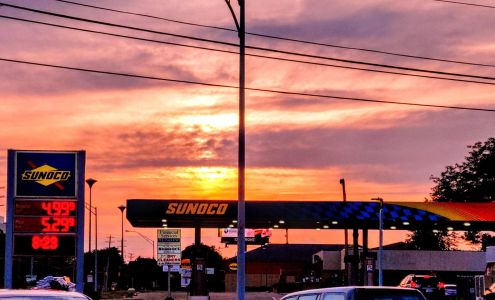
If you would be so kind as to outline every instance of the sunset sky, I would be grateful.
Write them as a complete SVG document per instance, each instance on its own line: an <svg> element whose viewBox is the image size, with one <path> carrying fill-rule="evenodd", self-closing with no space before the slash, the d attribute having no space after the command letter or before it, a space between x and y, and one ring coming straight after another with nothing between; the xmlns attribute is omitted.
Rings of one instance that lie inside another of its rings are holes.
<svg viewBox="0 0 495 300"><path fill-rule="evenodd" d="M130 198L165 199L237 199L237 143L238 93L236 89L75 71L4 61L13 60L234 87L238 85L238 55L233 54L79 31L3 18L7 16L146 39L237 52L237 48L228 45L101 25L31 12L0 5L0 186L7 186L6 149L43 150L87 150L86 176L99 180L93 187L93 203L99 210L98 245L105 248L111 235L113 246L120 247L120 211L116 208ZM438 108L354 101L257 91L246 91L246 198L256 200L342 200L340 178L346 178L348 200L367 200L379 196L388 201L425 201L433 185L430 175L438 176L446 166L462 162L470 144L495 136L495 112ZM489 77L494 76L495 26L495 9L429 0L333 0L246 0L246 26L248 32L333 45L439 59L429 60L358 50L353 50L247 35L247 45L337 59ZM320 64L306 64L250 56L246 57L246 87L309 94L495 110L495 80L416 72L421 75L475 81L467 82L407 76L325 66L321 64L407 73L411 71L248 49L246 53ZM188 25L164 20L96 9L54 0L0 0L1 3L178 35L238 44L237 32ZM197 24L236 29L224 0L157 1L143 0L118 1L74 0L81 3ZM290 243L342 243L344 234L332 231L289 231ZM126 233L126 253L150 258L151 250L138 234ZM225 256L235 255L235 247L223 248L215 230L204 230L203 242L217 246ZM156 229L135 229L127 222L124 227L156 239ZM386 233L385 242L402 241L405 233ZM193 242L192 230L183 230L183 248ZM272 242L285 242L285 232L275 231ZM492 1L469 2L490 5ZM232 0L233 7L238 12L237 1ZM438 60L459 61L463 64Z"/></svg>

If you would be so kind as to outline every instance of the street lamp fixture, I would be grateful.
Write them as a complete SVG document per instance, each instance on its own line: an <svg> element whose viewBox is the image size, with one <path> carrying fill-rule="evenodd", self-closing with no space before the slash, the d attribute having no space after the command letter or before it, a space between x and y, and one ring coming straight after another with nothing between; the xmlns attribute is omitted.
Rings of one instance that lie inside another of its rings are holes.
<svg viewBox="0 0 495 300"><path fill-rule="evenodd" d="M383 268L382 264L383 260L383 209L384 203L382 198L378 197L376 198L372 198L371 200L379 201L379 206L380 204L379 211L379 244L378 263L379 279L378 281L380 286L384 285L383 284Z"/></svg>
<svg viewBox="0 0 495 300"><path fill-rule="evenodd" d="M137 233L139 235L149 243L152 245L152 258L155 259L155 255L154 257L155 251L154 240L144 235L139 232L131 230L125 230L125 232L130 232Z"/></svg>
<svg viewBox="0 0 495 300"><path fill-rule="evenodd" d="M126 208L126 206L122 204L117 208L121 211L121 248L121 255L124 262L125 262L124 255L124 211Z"/></svg>

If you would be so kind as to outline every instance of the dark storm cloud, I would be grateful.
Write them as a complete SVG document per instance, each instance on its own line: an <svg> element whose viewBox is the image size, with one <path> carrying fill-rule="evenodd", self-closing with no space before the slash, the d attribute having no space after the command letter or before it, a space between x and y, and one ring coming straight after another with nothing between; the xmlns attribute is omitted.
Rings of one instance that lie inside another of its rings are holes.
<svg viewBox="0 0 495 300"><path fill-rule="evenodd" d="M416 171L416 165L426 166L426 170L439 170L445 166L461 160L466 152L466 146L495 134L487 125L493 123L493 116L489 113L481 113L445 111L419 113L419 117L413 115L402 120L395 127L386 128L313 128L286 130L267 130L249 134L247 139L248 153L248 165L260 167L303 168L316 168L339 167L343 169L363 167L355 170L363 177L378 180L383 174L383 180L388 180L395 176L400 175L401 180L408 177L412 179L427 178L433 174L425 174L423 166L421 174ZM457 145L454 150L452 145ZM413 119L415 125L411 125ZM380 173L375 172L380 169Z"/></svg>
<svg viewBox="0 0 495 300"><path fill-rule="evenodd" d="M19 95L24 94L62 94L67 92L84 91L96 91L123 90L153 87L174 87L179 88L184 85L174 82L107 74L100 74L91 72L36 66L6 62L0 62L0 77L5 79L0 82L0 88L3 93ZM177 79L193 81L199 81L188 69L173 65L168 66L164 64L160 65L161 72L154 74L143 71L135 70L140 68L131 69L120 67L115 67L101 63L90 61L87 63L79 61L77 64L61 63L54 63L52 64L78 67L87 69L135 75L150 76L161 78ZM140 66L150 64L136 57L136 59L127 60L126 64L135 64L139 63Z"/></svg>
<svg viewBox="0 0 495 300"><path fill-rule="evenodd" d="M277 95L268 94L263 97L249 97L248 102L249 108L261 111L296 111L300 112L304 111L311 112L329 110L345 107L351 108L356 106L356 101L339 100L334 98L314 97L299 97L295 96L291 97L287 96L281 97L277 97ZM303 91L309 94L324 95L330 95L338 97L357 98L367 98L371 90L353 90L327 89L320 89L316 90L309 90ZM362 109L365 105L375 105L364 102L359 102ZM369 95L370 100L374 98Z"/></svg>
<svg viewBox="0 0 495 300"><path fill-rule="evenodd" d="M445 58L478 61L488 63L494 60L488 54L481 57L465 51L466 47L472 47L479 43L483 44L495 38L495 32L489 29L495 27L495 20L491 15L491 10L473 8L462 6L412 0L400 2L396 1L376 1L371 5L366 5L360 1L335 2L332 6L320 1L306 1L304 9L294 18L280 19L275 23L270 21L258 20L248 24L249 31L304 40L315 41L338 45L387 51L391 52L430 56ZM400 62L406 62L405 58L362 52L312 46L251 37L252 42L269 44L271 43L283 48L297 51L312 50L321 53L339 54L344 57L366 57L375 61ZM314 11L328 11L327 18L323 17ZM407 60L411 64L423 64L421 60ZM444 68L449 68L453 65L443 65Z"/></svg>
<svg viewBox="0 0 495 300"><path fill-rule="evenodd" d="M164 129L154 125L149 126L123 127L99 132L101 140L105 140L108 146L95 153L93 157L98 167L105 170L122 169L144 169L149 168L202 166L206 165L213 166L219 166L234 165L236 149L235 135L223 132L208 133L198 127L192 128L183 128L178 126L174 128ZM89 137L94 134L87 130L83 136Z"/></svg>
<svg viewBox="0 0 495 300"><path fill-rule="evenodd" d="M309 127L303 129L279 128L247 128L247 167L254 168L323 169L328 168L339 168L345 176L377 182L387 182L391 183L425 181L432 175L438 175L446 166L462 161L467 152L466 146L495 135L495 131L489 125L494 123L490 113L464 112L445 110L413 113L392 127L351 128ZM215 132L206 132L199 127L189 128L178 126L167 130L155 125L117 128L99 132L99 139L105 140L106 147L93 154L91 158L99 168L106 170L201 166L226 166L235 167L237 162L237 134L235 130ZM96 136L91 132L87 131L82 138Z"/></svg>

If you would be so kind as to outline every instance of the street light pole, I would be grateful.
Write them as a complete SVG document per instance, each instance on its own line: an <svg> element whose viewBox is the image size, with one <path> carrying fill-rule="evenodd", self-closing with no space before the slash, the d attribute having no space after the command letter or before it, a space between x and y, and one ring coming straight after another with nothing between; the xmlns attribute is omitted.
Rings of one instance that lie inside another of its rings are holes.
<svg viewBox="0 0 495 300"><path fill-rule="evenodd" d="M237 271L237 284L238 300L245 300L245 253L246 249L245 240L245 0L237 0L240 8L239 19L240 58L239 91L239 137L238 174L238 230L238 238L237 261L238 268Z"/></svg>
<svg viewBox="0 0 495 300"><path fill-rule="evenodd" d="M95 258L94 271L95 269L94 275L95 273L94 280L94 292L96 293L98 290L98 252L97 254L98 248L97 240L98 228L97 208L95 205L94 209L95 217Z"/></svg>
<svg viewBox="0 0 495 300"><path fill-rule="evenodd" d="M152 247L152 258L155 259L155 255L154 257L155 251L154 240L144 235L139 232L130 230L125 230L125 232L133 232L138 234L139 235L149 243L151 243Z"/></svg>
<svg viewBox="0 0 495 300"><path fill-rule="evenodd" d="M91 248L92 230L92 214L91 210L92 206L92 186L98 181L92 178L88 178L86 181L87 185L88 183L90 193L89 200L90 211L89 216L89 229L88 231L89 235L88 246L89 244L88 251L90 254L91 252Z"/></svg>
<svg viewBox="0 0 495 300"><path fill-rule="evenodd" d="M229 0L225 0L232 15L237 28L240 42L239 47L239 120L238 149L238 199L237 226L238 232L237 255L237 300L244 300L245 296L245 252L246 248L245 239L245 0L237 0L240 8L238 21Z"/></svg>
<svg viewBox="0 0 495 300"><path fill-rule="evenodd" d="M383 286L383 264L382 266L383 258L383 209L384 203L382 198L378 197L376 198L372 198L372 200L379 201L380 205L379 214L379 246L378 261L379 281L378 279L379 286Z"/></svg>
<svg viewBox="0 0 495 300"><path fill-rule="evenodd" d="M344 230L344 242L345 246L344 253L344 261L349 258L348 257L349 254L348 231L346 227ZM348 263L345 263L345 282L347 285L351 282L350 275L350 271L348 265ZM339 181L342 186L343 200L344 204L347 200L346 193L345 180L346 179L342 178Z"/></svg>
<svg viewBox="0 0 495 300"><path fill-rule="evenodd" d="M124 218L123 214L126 207L125 205L121 204L118 208L121 212L121 238L122 236L121 245L121 255L124 262L125 264L124 253Z"/></svg>
<svg viewBox="0 0 495 300"><path fill-rule="evenodd" d="M87 180L86 178L86 183L88 184L90 193L89 196L89 221L88 240L88 251L91 258L91 250L92 230L92 207L93 209L92 202L92 186L98 181L92 178L88 178ZM94 279L95 285L95 291L96 289L96 284L97 286L96 279L96 266L94 271L95 273ZM95 256L95 260L96 262L96 258Z"/></svg>

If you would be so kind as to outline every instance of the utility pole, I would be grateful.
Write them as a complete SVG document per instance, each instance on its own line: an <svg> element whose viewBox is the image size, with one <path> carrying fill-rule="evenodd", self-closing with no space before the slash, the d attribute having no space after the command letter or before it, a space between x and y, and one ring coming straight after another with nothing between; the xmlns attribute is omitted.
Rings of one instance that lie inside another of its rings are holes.
<svg viewBox="0 0 495 300"><path fill-rule="evenodd" d="M238 0L239 8L239 22L237 19L229 0L225 0L231 12L238 31L239 39L239 55L239 125L238 148L238 198L237 227L238 231L237 260L237 300L245 300L245 228L245 0Z"/></svg>
<svg viewBox="0 0 495 300"><path fill-rule="evenodd" d="M108 250L107 255L107 260L105 268L103 289L104 291L108 291L108 278L109 274L110 258L110 253ZM110 249L112 242L112 235L109 235L108 238L108 249Z"/></svg>
<svg viewBox="0 0 495 300"><path fill-rule="evenodd" d="M108 238L108 248L111 248L112 240L112 235L109 235Z"/></svg>

